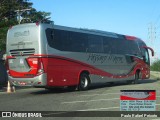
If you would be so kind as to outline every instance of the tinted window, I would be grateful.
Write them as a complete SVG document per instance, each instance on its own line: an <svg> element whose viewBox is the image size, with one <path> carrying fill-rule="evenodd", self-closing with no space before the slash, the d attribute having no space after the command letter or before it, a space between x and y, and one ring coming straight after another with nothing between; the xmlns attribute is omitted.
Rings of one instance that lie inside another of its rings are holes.
<svg viewBox="0 0 160 120"><path fill-rule="evenodd" d="M46 32L48 42L49 46L62 51L82 52L100 53L113 54L131 54L140 56L139 55L141 54L139 50L138 45L136 41L128 40L124 39L122 35L120 38L114 38L103 36L103 37L101 36L90 34L76 32L68 31L54 29L47 29Z"/></svg>
<svg viewBox="0 0 160 120"><path fill-rule="evenodd" d="M116 54L116 49L115 45L116 41L112 38L108 37L105 37L103 38L103 42L104 46L103 44L104 49L104 53L112 54Z"/></svg>
<svg viewBox="0 0 160 120"><path fill-rule="evenodd" d="M105 40L103 40L104 46L103 45L104 49L104 52L110 54L125 54L125 48L124 43L125 45L124 39L116 38L106 37L102 38Z"/></svg>
<svg viewBox="0 0 160 120"><path fill-rule="evenodd" d="M94 35L89 35L88 38L89 45L88 52L99 53L103 53L103 41L102 37Z"/></svg>
<svg viewBox="0 0 160 120"><path fill-rule="evenodd" d="M46 35L48 43L50 47L54 47L53 44L54 46L54 41L53 40L54 34L52 29L46 29Z"/></svg>
<svg viewBox="0 0 160 120"><path fill-rule="evenodd" d="M144 61L148 64L150 64L150 60L149 56L148 49L142 47L147 45L143 42L142 41L138 41L139 47L141 51L141 56L142 56Z"/></svg>
<svg viewBox="0 0 160 120"><path fill-rule="evenodd" d="M132 40L126 40L126 44L127 48L126 46L127 52L126 50L127 54L132 54L138 56L140 55L140 53L138 45L136 41Z"/></svg>
<svg viewBox="0 0 160 120"><path fill-rule="evenodd" d="M87 46L88 44L86 34L75 32L60 30L54 29L56 30L47 29L46 32L48 42L49 46L62 51L69 51L80 52L84 52L86 51L88 47Z"/></svg>
<svg viewBox="0 0 160 120"><path fill-rule="evenodd" d="M127 54L128 52L127 53L128 47L126 43L126 40L122 39L120 39L118 38L116 43L117 51L116 50L117 54Z"/></svg>
<svg viewBox="0 0 160 120"><path fill-rule="evenodd" d="M53 40L54 42L52 46L57 49L60 50L64 51L67 50L71 49L69 46L71 41L69 41L69 32L67 31L58 30L54 30L54 39Z"/></svg>
<svg viewBox="0 0 160 120"><path fill-rule="evenodd" d="M86 52L88 48L87 34L75 32L69 32L70 34L69 39L70 43L70 47L71 47L70 51L79 52Z"/></svg>
<svg viewBox="0 0 160 120"><path fill-rule="evenodd" d="M138 41L139 48L141 51L141 55L144 56L145 52L145 48L142 47L147 45L143 42L142 41Z"/></svg>

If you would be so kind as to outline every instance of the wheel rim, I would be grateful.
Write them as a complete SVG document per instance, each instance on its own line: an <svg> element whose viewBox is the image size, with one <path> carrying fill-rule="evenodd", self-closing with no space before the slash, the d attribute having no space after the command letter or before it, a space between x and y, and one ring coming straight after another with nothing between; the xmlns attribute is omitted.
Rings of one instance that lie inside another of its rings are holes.
<svg viewBox="0 0 160 120"><path fill-rule="evenodd" d="M81 81L81 86L84 88L88 86L88 82L87 78L82 78Z"/></svg>

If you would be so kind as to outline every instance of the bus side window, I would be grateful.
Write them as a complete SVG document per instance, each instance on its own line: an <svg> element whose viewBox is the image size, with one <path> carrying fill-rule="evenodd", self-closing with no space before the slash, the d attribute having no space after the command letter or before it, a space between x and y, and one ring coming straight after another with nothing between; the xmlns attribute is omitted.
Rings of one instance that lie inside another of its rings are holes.
<svg viewBox="0 0 160 120"><path fill-rule="evenodd" d="M102 37L94 35L89 35L88 38L89 47L88 52L99 53L103 53L103 41Z"/></svg>
<svg viewBox="0 0 160 120"><path fill-rule="evenodd" d="M103 41L104 51L104 53L109 54L117 54L117 47L118 49L117 44L117 39L116 38L106 37L105 37Z"/></svg>
<svg viewBox="0 0 160 120"><path fill-rule="evenodd" d="M54 31L53 30L48 28L47 30L46 28L46 35L48 43L50 47L54 47Z"/></svg>
<svg viewBox="0 0 160 120"><path fill-rule="evenodd" d="M129 54L137 56L141 56L138 46L137 42L135 41L127 40L126 42L127 44L127 48L126 46L127 50L127 53L125 54Z"/></svg>
<svg viewBox="0 0 160 120"><path fill-rule="evenodd" d="M86 52L87 43L85 34L76 32L71 32L70 30L69 35L69 39L70 43L69 47L70 47L69 51L78 52Z"/></svg>
<svg viewBox="0 0 160 120"><path fill-rule="evenodd" d="M103 39L103 43L104 53L109 54L111 53L111 46L109 42L109 38L108 40L105 36Z"/></svg>
<svg viewBox="0 0 160 120"><path fill-rule="evenodd" d="M51 35L51 39L54 40L54 30L51 30L50 35Z"/></svg>

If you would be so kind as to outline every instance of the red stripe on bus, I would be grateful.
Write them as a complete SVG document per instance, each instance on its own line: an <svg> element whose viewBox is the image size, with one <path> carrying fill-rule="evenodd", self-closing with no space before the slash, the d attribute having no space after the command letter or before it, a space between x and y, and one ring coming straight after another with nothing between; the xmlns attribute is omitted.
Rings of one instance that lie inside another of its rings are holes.
<svg viewBox="0 0 160 120"><path fill-rule="evenodd" d="M132 36L127 36L126 34L125 38L128 40L136 40L137 38L138 37Z"/></svg>
<svg viewBox="0 0 160 120"><path fill-rule="evenodd" d="M91 72L91 74L100 75L105 77L106 75L106 77L117 78L124 78L132 76L136 73L136 70L141 68L142 65L141 64L144 64L143 60L141 60L137 58L135 58L135 62L136 60L138 64L139 62L139 64L135 65L133 71L132 71L125 75L124 74L120 75L115 75L111 73L109 73L100 69L97 68L93 66L80 61L65 57L61 56L53 55L43 55L45 54L39 55L38 54L34 56L38 57L42 57L53 58L65 60L79 64L89 68L90 69L94 69L94 72Z"/></svg>
<svg viewBox="0 0 160 120"><path fill-rule="evenodd" d="M117 78L125 78L133 76L136 72L137 68L138 69L142 70L141 69L142 64L144 64L143 60L141 60L137 58L135 58L135 60L138 64L135 65L133 70L131 71L127 74L115 75L111 73L109 73L100 69L97 68L91 65L84 63L80 61L65 57L61 56L51 55L46 55L42 54L38 55L39 54L30 56L28 57L30 58L40 57L45 58L51 58L58 59L62 60L60 63L60 60L59 63L55 63L55 65L58 64L62 64L63 61L63 65L74 66L76 64L75 68L76 67L80 67L78 68L82 70L80 71L86 70L90 72L90 74L99 75L104 77ZM34 74L35 75L37 71L38 70L32 69L28 72L17 72L13 70L10 70L10 74L15 77L20 77L24 76L23 77L28 74L32 74L32 75ZM63 71L66 71L62 69L60 69ZM7 57L10 58L12 57ZM68 61L69 63L66 62ZM48 67L50 66L45 66ZM55 69L54 67L53 69Z"/></svg>

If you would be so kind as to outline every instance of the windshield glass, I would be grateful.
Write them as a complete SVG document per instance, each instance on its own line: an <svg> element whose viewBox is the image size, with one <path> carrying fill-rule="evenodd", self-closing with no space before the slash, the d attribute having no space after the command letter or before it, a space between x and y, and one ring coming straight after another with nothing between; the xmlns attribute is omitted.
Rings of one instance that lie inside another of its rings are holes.
<svg viewBox="0 0 160 120"><path fill-rule="evenodd" d="M148 64L150 64L150 60L149 56L148 49L142 47L147 45L142 41L138 41L139 47L141 51L142 56L145 63L146 62Z"/></svg>

